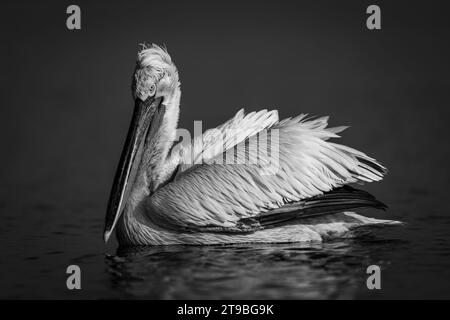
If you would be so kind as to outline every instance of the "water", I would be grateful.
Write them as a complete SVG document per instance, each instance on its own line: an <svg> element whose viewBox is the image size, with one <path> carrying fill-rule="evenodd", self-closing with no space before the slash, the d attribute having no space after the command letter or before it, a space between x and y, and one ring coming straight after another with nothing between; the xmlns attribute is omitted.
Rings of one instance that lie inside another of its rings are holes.
<svg viewBox="0 0 450 320"><path fill-rule="evenodd" d="M409 220L407 225L402 227L379 228L359 235L354 238L313 245L291 244L265 245L239 245L199 247L193 246L173 246L127 249L116 249L115 243L106 247L101 241L102 217L87 218L80 214L69 221L60 218L62 213L50 206L38 206L19 215L10 213L2 217L1 240L3 248L0 265L2 280L0 298L77 298L100 299L106 298L193 299L208 299L285 298L289 299L306 298L310 299L325 298L338 299L361 298L450 298L450 255L448 231L450 219L426 214ZM82 291L70 291L66 289L66 267L71 264L79 265L82 271ZM373 264L380 265L382 272L382 289L378 291L368 290L366 286L366 268ZM27 227L19 227L24 220L26 214Z"/></svg>

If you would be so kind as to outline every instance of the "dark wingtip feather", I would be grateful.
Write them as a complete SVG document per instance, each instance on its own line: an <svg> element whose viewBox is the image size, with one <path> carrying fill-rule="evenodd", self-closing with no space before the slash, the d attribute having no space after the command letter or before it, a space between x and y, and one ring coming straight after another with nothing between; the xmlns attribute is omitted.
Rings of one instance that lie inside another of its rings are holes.
<svg viewBox="0 0 450 320"><path fill-rule="evenodd" d="M381 173L381 175L386 175L388 172L387 168L375 161L372 161L366 158L358 157L356 157L358 161L366 165L372 169L375 170L375 173Z"/></svg>
<svg viewBox="0 0 450 320"><path fill-rule="evenodd" d="M387 210L387 205L377 199L368 192L348 186L343 186L320 195L294 203L289 204L279 209L275 209L253 218L255 221L259 222L262 227L273 227L292 222L297 220L314 217L333 214L345 211L352 210L359 208L373 208L381 210Z"/></svg>

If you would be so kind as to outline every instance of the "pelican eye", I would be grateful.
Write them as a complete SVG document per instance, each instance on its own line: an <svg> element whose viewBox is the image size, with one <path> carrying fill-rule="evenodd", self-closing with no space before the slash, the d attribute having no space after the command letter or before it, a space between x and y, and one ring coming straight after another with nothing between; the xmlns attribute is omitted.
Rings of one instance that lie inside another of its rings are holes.
<svg viewBox="0 0 450 320"><path fill-rule="evenodd" d="M156 89L156 88L155 84L152 84L149 89L151 95L153 95Z"/></svg>

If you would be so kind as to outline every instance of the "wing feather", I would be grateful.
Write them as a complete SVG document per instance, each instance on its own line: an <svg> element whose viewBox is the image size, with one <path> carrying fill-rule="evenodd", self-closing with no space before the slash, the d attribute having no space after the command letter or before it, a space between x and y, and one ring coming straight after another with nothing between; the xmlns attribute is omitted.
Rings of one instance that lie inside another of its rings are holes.
<svg viewBox="0 0 450 320"><path fill-rule="evenodd" d="M216 156L242 142L261 131L274 125L279 120L277 110L266 111L265 109L257 112L252 112L246 115L244 109L240 109L233 118L216 128L207 130L200 136L194 138L193 141L187 141L187 143L181 143L174 148L175 157L179 158L181 165L178 173L181 173L191 168L196 164L207 163Z"/></svg>

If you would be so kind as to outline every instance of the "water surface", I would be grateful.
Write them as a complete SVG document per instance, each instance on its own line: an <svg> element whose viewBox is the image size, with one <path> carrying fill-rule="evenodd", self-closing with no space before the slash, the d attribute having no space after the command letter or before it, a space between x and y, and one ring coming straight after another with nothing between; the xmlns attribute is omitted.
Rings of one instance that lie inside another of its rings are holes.
<svg viewBox="0 0 450 320"><path fill-rule="evenodd" d="M450 219L424 215L408 221L406 226L400 227L378 228L349 239L337 240L321 244L235 245L219 246L169 246L126 249L118 249L114 243L106 247L101 240L102 219L77 216L72 219L61 219L61 212L50 206L40 206L22 213L30 224L30 228L20 228L21 217L13 214L2 216L1 242L3 246L1 263L2 287L0 294L2 298L86 298L90 299L117 298L139 298L162 299L185 298L191 299L304 298L312 299L323 298L341 299L360 298L449 298L450 290L447 285L450 278L450 256L448 230ZM82 290L70 291L66 289L66 267L71 264L79 265L82 271ZM382 272L382 289L377 291L368 290L366 286L366 268L373 264L380 265Z"/></svg>

